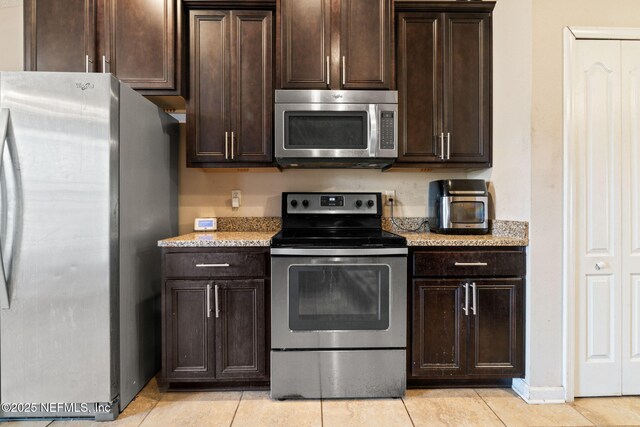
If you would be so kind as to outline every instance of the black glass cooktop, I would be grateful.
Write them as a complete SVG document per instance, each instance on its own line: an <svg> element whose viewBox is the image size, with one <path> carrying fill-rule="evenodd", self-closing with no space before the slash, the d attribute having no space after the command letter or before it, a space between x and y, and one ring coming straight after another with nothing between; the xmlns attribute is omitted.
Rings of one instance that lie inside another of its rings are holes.
<svg viewBox="0 0 640 427"><path fill-rule="evenodd" d="M406 239L396 234L379 229L336 229L323 228L319 229L284 229L271 238L271 247L402 247L406 246Z"/></svg>

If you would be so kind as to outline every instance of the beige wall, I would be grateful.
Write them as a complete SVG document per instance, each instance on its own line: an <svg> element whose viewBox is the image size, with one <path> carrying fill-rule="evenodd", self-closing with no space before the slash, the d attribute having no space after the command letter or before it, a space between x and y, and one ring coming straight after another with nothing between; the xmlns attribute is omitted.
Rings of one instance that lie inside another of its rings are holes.
<svg viewBox="0 0 640 427"><path fill-rule="evenodd" d="M19 71L23 69L23 23L22 2L19 0L0 0L0 71Z"/></svg>
<svg viewBox="0 0 640 427"><path fill-rule="evenodd" d="M394 214L401 216L425 216L426 188L430 179L476 177L489 180L495 203L494 217L502 219L529 220L530 204L530 153L531 59L531 0L499 0L494 11L494 168L481 171L386 172L359 170L292 170L270 173L242 172L209 172L181 167L180 232L187 232L190 228L194 217L202 215L233 216L279 216L280 193L284 191L373 191L396 190L399 205ZM231 189L239 189L243 191L242 208L231 210Z"/></svg>
<svg viewBox="0 0 640 427"><path fill-rule="evenodd" d="M531 308L528 321L533 325L530 332L531 386L557 386L561 385L562 339L562 260L563 110L563 52L562 29L569 26L640 27L640 3L636 0L613 0L606 2L599 0L533 0L533 81L532 114L532 198L530 239L531 267L530 301Z"/></svg>

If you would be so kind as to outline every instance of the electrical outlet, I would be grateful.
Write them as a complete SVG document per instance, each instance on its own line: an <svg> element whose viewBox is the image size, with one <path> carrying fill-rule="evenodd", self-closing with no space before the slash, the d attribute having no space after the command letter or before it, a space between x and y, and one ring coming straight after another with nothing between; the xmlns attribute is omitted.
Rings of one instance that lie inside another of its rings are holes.
<svg viewBox="0 0 640 427"><path fill-rule="evenodd" d="M232 190L231 194L232 208L239 208L241 205L241 190Z"/></svg>
<svg viewBox="0 0 640 427"><path fill-rule="evenodd" d="M390 198L394 200L394 204L397 204L396 194L395 190L388 190L384 191L384 205L387 206L391 206Z"/></svg>

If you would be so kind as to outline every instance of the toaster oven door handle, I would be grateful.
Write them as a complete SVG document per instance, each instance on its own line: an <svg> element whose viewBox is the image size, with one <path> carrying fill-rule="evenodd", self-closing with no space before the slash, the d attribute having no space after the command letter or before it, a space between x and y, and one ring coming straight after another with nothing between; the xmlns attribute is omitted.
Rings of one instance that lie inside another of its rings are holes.
<svg viewBox="0 0 640 427"><path fill-rule="evenodd" d="M485 262L455 262L454 265L457 266L465 267L472 266L485 266L489 265Z"/></svg>

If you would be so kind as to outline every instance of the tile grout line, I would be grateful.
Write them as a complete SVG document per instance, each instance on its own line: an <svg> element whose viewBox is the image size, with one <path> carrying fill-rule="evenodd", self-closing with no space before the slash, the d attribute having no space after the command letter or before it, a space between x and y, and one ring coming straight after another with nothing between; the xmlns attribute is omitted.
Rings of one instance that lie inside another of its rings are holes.
<svg viewBox="0 0 640 427"><path fill-rule="evenodd" d="M139 427L143 424L146 419L150 414L156 407L162 398L162 396L159 396L161 397L157 400L156 401L152 408L147 412L141 421L138 425L138 427ZM133 402L132 400L131 404Z"/></svg>
<svg viewBox="0 0 640 427"><path fill-rule="evenodd" d="M507 427L506 423L505 422L493 409L483 397L479 394L475 388L473 390L476 394L482 401L492 412L505 427Z"/></svg>
<svg viewBox="0 0 640 427"><path fill-rule="evenodd" d="M239 399L230 424L229 426L231 427L233 424L239 408L240 402L241 402L245 392L243 390L241 393L240 399Z"/></svg>
<svg viewBox="0 0 640 427"><path fill-rule="evenodd" d="M324 399L320 398L321 412L320 411L321 418L321 427L325 426L324 425L323 414L323 400Z"/></svg>
<svg viewBox="0 0 640 427"><path fill-rule="evenodd" d="M413 427L415 427L415 422L414 422L408 409L404 400L404 397L402 397L400 398L402 402L406 412L409 417L411 423Z"/></svg>
<svg viewBox="0 0 640 427"><path fill-rule="evenodd" d="M572 408L587 420L594 426L599 426L600 424L590 418L589 417L589 416L581 411L580 411L579 407L575 406L575 401L571 403L569 403L568 405ZM567 404L567 403L565 401L565 404Z"/></svg>

